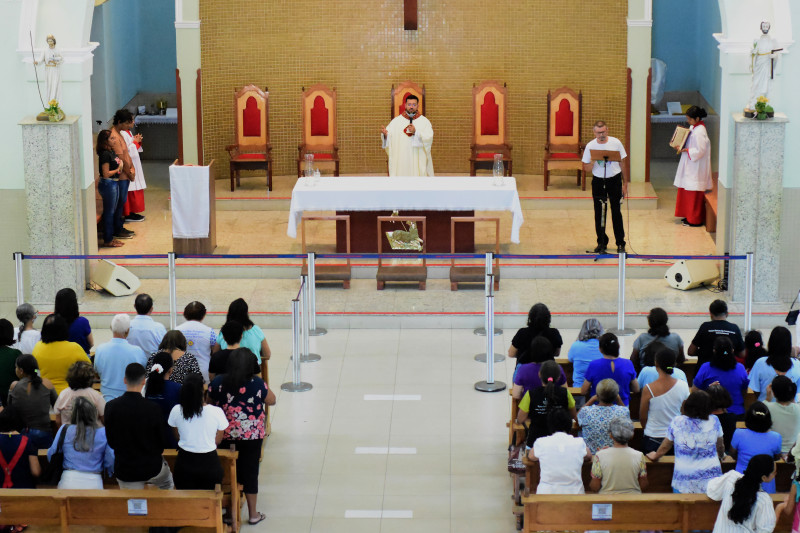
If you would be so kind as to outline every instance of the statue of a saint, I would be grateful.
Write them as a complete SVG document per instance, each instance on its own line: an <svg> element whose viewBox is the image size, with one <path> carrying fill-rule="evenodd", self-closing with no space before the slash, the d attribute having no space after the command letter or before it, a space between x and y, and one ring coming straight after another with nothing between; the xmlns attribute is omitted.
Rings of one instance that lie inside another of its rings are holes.
<svg viewBox="0 0 800 533"><path fill-rule="evenodd" d="M43 53L38 56L34 62L35 66L43 62L45 66L45 74L47 94L46 103L49 107L54 99L60 107L61 99L61 76L60 69L63 58L56 48L56 40L53 35L47 35L47 41L48 47Z"/></svg>
<svg viewBox="0 0 800 533"><path fill-rule="evenodd" d="M746 107L746 111L752 112L756 107L757 99L762 96L768 99L774 75L776 63L779 51L776 40L768 35L771 27L770 22L764 21L761 24L762 35L754 42L751 54L751 67L752 77L750 93Z"/></svg>

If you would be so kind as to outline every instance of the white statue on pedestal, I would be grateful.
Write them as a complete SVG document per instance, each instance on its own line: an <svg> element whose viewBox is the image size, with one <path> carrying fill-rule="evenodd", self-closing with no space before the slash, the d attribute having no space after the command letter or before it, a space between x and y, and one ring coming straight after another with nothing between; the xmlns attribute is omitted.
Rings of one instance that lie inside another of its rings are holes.
<svg viewBox="0 0 800 533"><path fill-rule="evenodd" d="M51 103L54 99L60 106L61 100L61 76L60 69L63 58L56 48L56 40L53 35L47 35L48 48L43 53L38 56L34 62L35 66L42 62L45 64L46 94L46 102L47 106L53 105Z"/></svg>
<svg viewBox="0 0 800 533"><path fill-rule="evenodd" d="M752 77L750 93L746 108L749 112L756 109L756 103L759 97L764 96L768 100L774 74L778 53L777 43L775 39L768 35L771 27L770 22L764 21L761 24L762 35L754 42L751 54L751 67Z"/></svg>

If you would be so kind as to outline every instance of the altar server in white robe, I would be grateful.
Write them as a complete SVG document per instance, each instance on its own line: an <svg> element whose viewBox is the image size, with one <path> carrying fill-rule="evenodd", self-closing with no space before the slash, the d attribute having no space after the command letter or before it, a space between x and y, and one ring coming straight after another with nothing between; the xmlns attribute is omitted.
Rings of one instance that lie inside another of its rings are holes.
<svg viewBox="0 0 800 533"><path fill-rule="evenodd" d="M431 148L433 137L433 129L429 120L418 113L418 98L411 94L406 100L404 113L394 118L387 127L381 128L382 138L382 147L386 150L389 160L389 176L434 176L431 154Z"/></svg>
<svg viewBox="0 0 800 533"><path fill-rule="evenodd" d="M710 159L710 142L703 119L708 115L703 107L693 106L686 111L687 120L690 125L690 132L683 149L679 152L681 157L674 181L674 186L678 188L675 212L675 217L683 217L682 222L684 226L701 227L705 222L705 191L712 188L712 175Z"/></svg>

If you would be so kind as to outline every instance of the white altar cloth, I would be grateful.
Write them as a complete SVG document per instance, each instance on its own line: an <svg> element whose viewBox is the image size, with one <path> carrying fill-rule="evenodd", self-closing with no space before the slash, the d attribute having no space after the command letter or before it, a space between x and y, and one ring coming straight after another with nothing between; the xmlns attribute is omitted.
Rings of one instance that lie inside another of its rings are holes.
<svg viewBox="0 0 800 533"><path fill-rule="evenodd" d="M492 177L365 177L340 177L320 177L315 185L309 186L307 178L299 178L292 192L287 234L294 239L297 235L297 227L304 211L362 211L405 210L457 211L462 210L491 211L510 211L512 215L512 227L510 239L512 243L519 243L519 231L524 219L514 177L503 177L503 186L494 186Z"/></svg>

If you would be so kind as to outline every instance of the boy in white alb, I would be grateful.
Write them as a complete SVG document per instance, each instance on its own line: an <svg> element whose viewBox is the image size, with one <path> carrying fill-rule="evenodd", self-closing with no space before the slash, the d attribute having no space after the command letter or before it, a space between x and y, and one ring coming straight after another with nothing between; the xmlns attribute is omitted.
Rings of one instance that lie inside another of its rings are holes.
<svg viewBox="0 0 800 533"><path fill-rule="evenodd" d="M598 160L592 162L591 155L591 150L614 151L619 152L621 161L628 157L624 147L618 138L608 136L608 129L604 121L597 121L593 128L595 138L586 145L582 159L585 171L592 173L592 191L595 219L595 227L597 238L597 246L592 252L600 254L605 253L609 240L605 229L604 206L607 201L611 206L612 222L618 254L625 251L624 228L621 210L621 201L627 193L627 186L628 178L625 166L622 162Z"/></svg>

